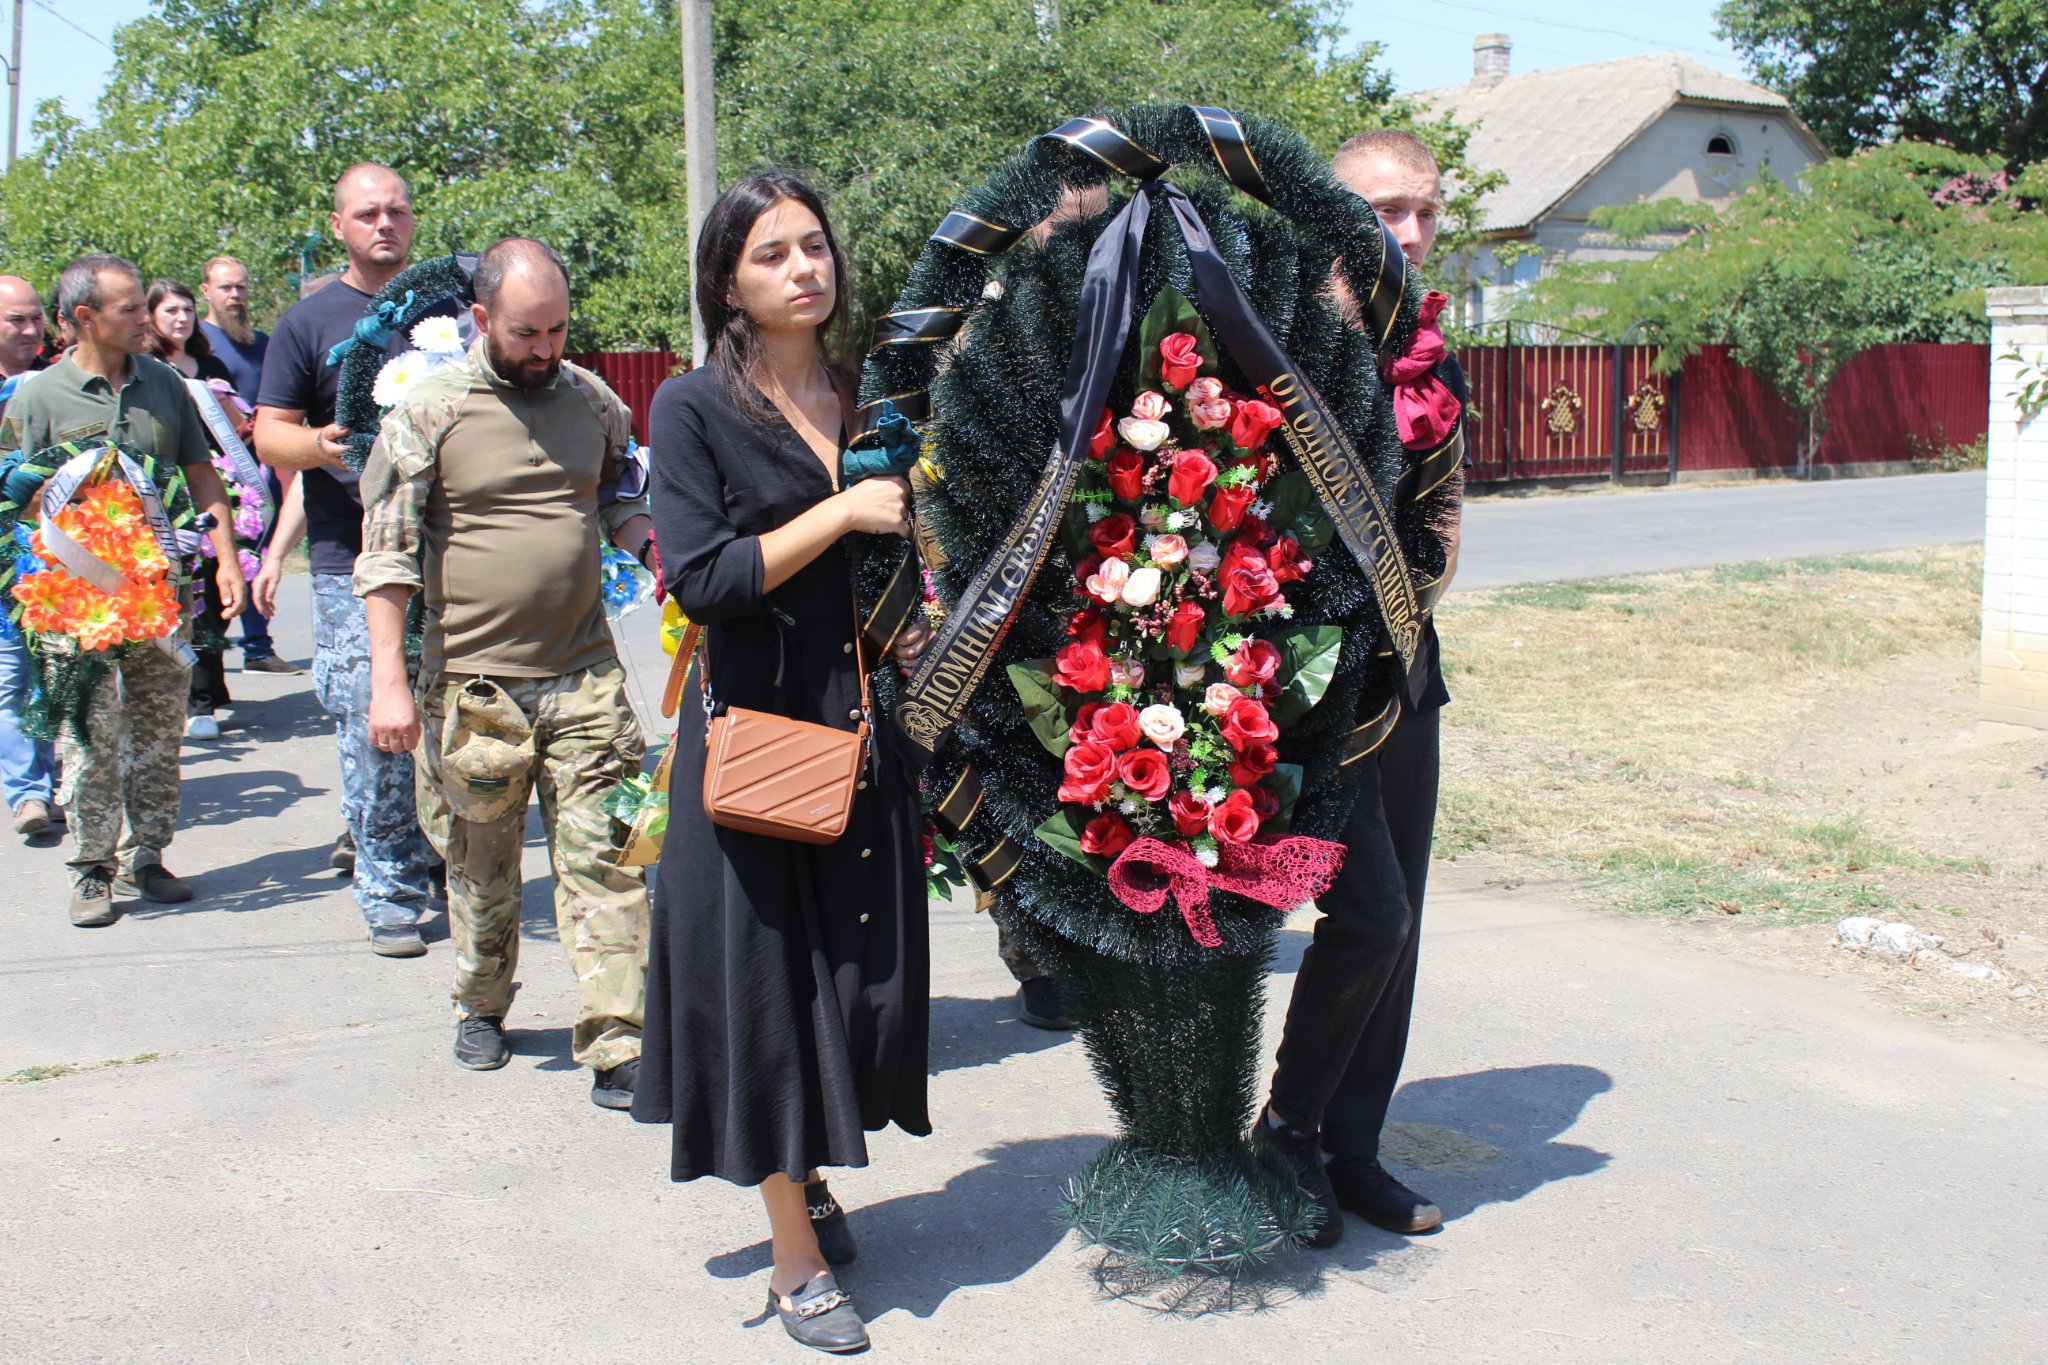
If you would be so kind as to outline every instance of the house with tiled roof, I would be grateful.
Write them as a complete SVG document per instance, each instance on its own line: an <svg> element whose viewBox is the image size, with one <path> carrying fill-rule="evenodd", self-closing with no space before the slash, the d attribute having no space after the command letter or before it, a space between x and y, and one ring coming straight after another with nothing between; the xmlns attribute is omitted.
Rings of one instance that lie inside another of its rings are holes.
<svg viewBox="0 0 2048 1365"><path fill-rule="evenodd" d="M1594 208L1663 198L1718 205L1732 199L1764 170L1791 182L1828 153L1781 95L1672 52L1516 75L1511 73L1509 37L1490 33L1474 40L1474 79L1461 86L1419 92L1414 98L1433 114L1447 114L1473 130L1466 155L1475 168L1504 172L1507 183L1483 195L1478 207L1482 244L1472 261L1445 261L1447 279L1473 281L1465 299L1467 326L1479 326L1500 314L1501 291L1532 281L1561 262L1636 260L1668 248L1677 237L1621 243L1589 221Z"/></svg>

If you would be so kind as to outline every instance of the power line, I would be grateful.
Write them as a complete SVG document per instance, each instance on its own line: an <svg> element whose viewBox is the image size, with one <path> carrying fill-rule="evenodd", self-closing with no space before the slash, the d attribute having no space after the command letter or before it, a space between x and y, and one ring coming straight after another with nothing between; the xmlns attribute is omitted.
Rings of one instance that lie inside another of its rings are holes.
<svg viewBox="0 0 2048 1365"><path fill-rule="evenodd" d="M72 20L44 0L31 0L35 5L77 32L110 52L116 51L111 44Z"/></svg>
<svg viewBox="0 0 2048 1365"><path fill-rule="evenodd" d="M1723 60L1732 55L1731 51L1706 49L1611 28L1578 24L1565 21L1541 18L1524 12L1513 12L1459 0L1434 0L1439 4L1492 17L1597 35L1620 37L1653 48L1678 50Z"/></svg>

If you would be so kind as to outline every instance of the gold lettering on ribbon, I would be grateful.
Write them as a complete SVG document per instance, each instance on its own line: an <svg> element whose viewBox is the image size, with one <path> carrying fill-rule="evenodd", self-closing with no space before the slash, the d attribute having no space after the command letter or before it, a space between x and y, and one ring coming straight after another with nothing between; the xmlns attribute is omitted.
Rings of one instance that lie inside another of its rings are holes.
<svg viewBox="0 0 2048 1365"><path fill-rule="evenodd" d="M1392 517L1344 433L1330 418L1319 396L1306 380L1290 372L1276 376L1266 388L1282 412L1281 434L1355 557L1371 576L1384 623L1405 668L1412 668L1421 633L1421 612L1406 565L1392 530Z"/></svg>

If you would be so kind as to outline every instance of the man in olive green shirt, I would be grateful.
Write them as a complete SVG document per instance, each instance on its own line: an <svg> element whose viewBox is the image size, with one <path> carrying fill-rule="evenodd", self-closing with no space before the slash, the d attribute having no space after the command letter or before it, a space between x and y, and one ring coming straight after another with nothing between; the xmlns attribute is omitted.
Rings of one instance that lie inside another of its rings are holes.
<svg viewBox="0 0 2048 1365"><path fill-rule="evenodd" d="M239 614L247 599L224 488L212 466L203 425L178 372L145 354L147 317L142 282L134 265L117 257L95 254L75 260L59 277L57 309L78 338L75 348L16 392L0 425L0 450L33 456L67 442L83 450L105 443L182 466L196 511L209 516L224 620ZM81 928L114 923L117 871L127 879L118 889L166 904L191 899L191 885L165 871L161 858L175 831L179 799L179 757L190 667L155 646L132 646L118 660L90 705L97 740L89 746L71 732L62 737L62 764L74 846L71 918ZM11 475L6 482L10 498L19 492Z"/></svg>

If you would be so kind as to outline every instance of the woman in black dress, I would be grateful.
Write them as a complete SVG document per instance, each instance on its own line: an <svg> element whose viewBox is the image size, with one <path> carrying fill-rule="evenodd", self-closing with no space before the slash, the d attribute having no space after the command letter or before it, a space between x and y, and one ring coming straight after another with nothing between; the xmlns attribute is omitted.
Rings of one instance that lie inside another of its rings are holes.
<svg viewBox="0 0 2048 1365"><path fill-rule="evenodd" d="M690 619L706 626L705 647L684 691L667 829L654 897L643 1055L633 1116L673 1125L672 1179L712 1176L761 1188L774 1254L768 1301L797 1340L828 1350L858 1349L868 1338L827 1265L853 1260L852 1233L817 1168L868 1164L864 1133L892 1124L925 1135L929 973L922 834L915 790L880 723L845 835L831 845L811 846L712 826L701 805L704 743L699 671L707 669L715 701L851 730L861 717L850 532L906 534L910 493L903 479L873 478L840 488L844 378L828 368L824 338L844 313L845 269L818 198L795 178L772 173L743 179L715 203L702 229L696 264L697 301L710 342L709 364L663 384L651 405L652 507L667 586ZM893 651L906 662L930 641L921 621Z"/></svg>

